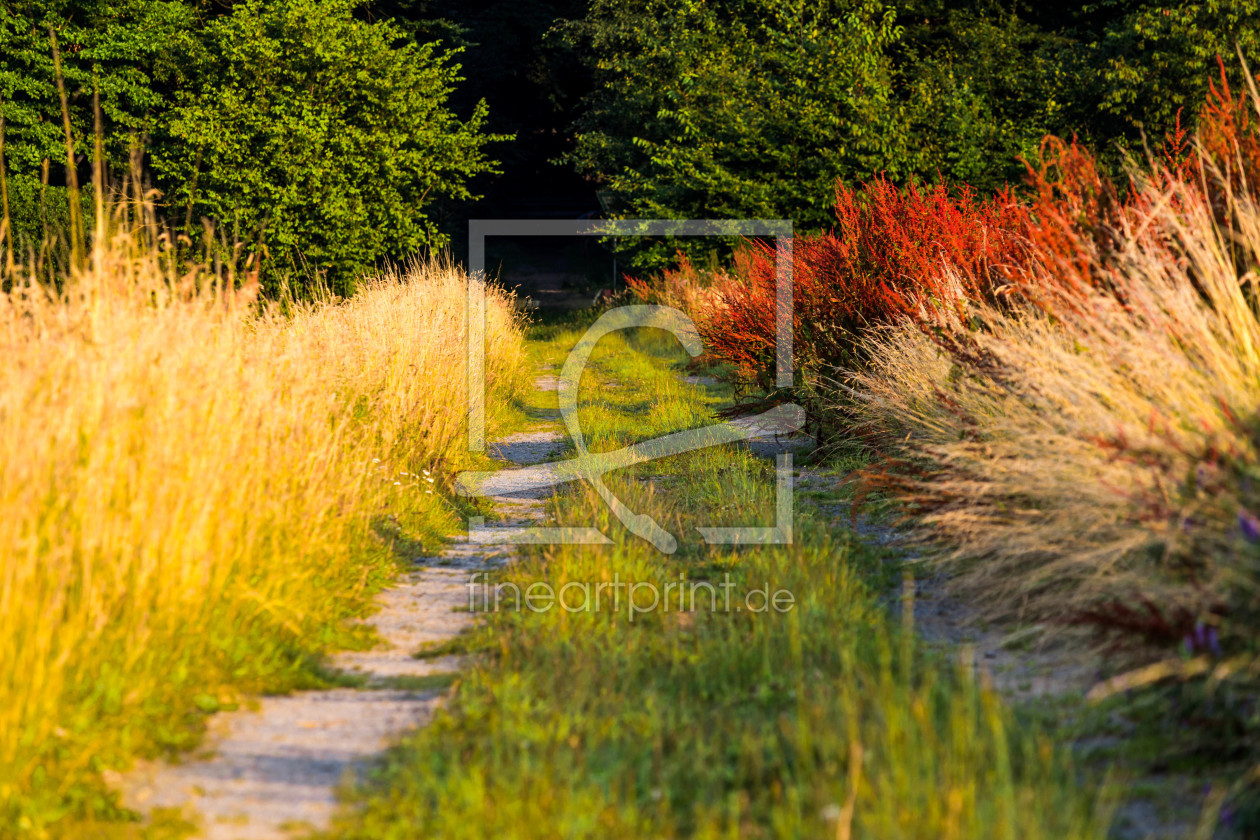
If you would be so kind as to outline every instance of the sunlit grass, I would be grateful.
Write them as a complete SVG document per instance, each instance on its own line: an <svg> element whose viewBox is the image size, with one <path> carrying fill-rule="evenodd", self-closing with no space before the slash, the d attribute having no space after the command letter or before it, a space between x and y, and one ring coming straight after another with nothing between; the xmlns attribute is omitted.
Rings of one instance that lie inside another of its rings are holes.
<svg viewBox="0 0 1260 840"><path fill-rule="evenodd" d="M101 234L87 264L51 291L13 268L0 309L0 646L0 835L43 833L74 820L116 816L116 805L101 784L100 771L125 767L132 757L195 744L205 712L236 703L242 692L282 690L319 683L318 655L357 638L344 625L394 571L391 544L434 542L455 523L443 490L455 470L468 465L464 447L466 277L451 267L429 262L367 282L351 300L258 309L207 270L180 268L161 246L142 245L139 231L127 229L112 238ZM488 307L487 387L493 404L505 403L519 386L523 354L520 328L509 297L492 291Z"/></svg>
<svg viewBox="0 0 1260 840"><path fill-rule="evenodd" d="M676 555L665 555L625 533L591 491L562 497L554 512L565 525L598 525L618 542L610 547L551 546L499 574L497 582L562 590L567 585L732 580L732 610L704 595L680 609L662 607L630 615L624 596L619 609L489 612L467 647L481 653L457 684L446 711L389 755L331 836L365 838L456 837L650 837L1077 838L1105 836L1105 818L1058 746L1036 731L1019 727L996 696L955 663L937 660L901 631L879 599L896 572L809 504L798 507L794 546L743 550L703 545L695 525L764 525L773 522L773 464L732 447L676 456L617 474L608 482L632 510L653 516L681 541ZM633 339L613 335L602 342L579 400L582 427L595 451L710 422L721 399L707 389L679 384L670 340L652 332ZM744 600L753 588L791 591L796 601L792 610L753 612ZM550 333L541 353L554 363L577 339Z"/></svg>

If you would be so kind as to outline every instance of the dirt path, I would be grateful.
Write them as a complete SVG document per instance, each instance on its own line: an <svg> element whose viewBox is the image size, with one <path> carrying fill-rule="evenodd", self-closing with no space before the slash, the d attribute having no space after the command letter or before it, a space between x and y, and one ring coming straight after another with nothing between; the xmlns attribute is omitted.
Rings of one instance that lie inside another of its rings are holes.
<svg viewBox="0 0 1260 840"><path fill-rule="evenodd" d="M262 698L256 710L214 715L202 754L179 764L148 764L118 780L126 805L144 813L156 808L179 808L203 825L202 836L214 840L271 840L326 827L339 804L336 792L341 781L412 728L425 725L443 701L446 689L406 688L428 678L458 670L459 657L413 658L415 650L455 638L475 621L469 610L469 574L513 561L514 547L497 542L454 542L435 557L417 561L416 567L377 598L381 610L369 619L387 645L371 651L342 653L333 658L334 667L366 676L366 688L303 692L289 696ZM1098 663L1078 655L1043 649L1025 650L1002 630L977 626L973 607L947 594L938 579L920 580L915 595L915 630L929 642L949 651L967 651L975 666L1012 702L1083 693L1096 677ZM508 466L486 485L500 518L486 526L505 538L519 527L542 523L550 490L521 489L529 470L514 469L550 460L563 442L557 413L538 428L492 443L492 453ZM809 446L800 436L781 438L768 431L746 443L761 457ZM860 518L855 529L862 540L893 547L899 542L895 530ZM796 490L830 489L835 480L812 468L797 470ZM1168 817L1143 819L1131 805L1131 822L1162 838ZM841 523L848 525L845 505L823 505ZM534 383L539 390L556 390L555 376L544 376ZM691 384L709 385L704 378L686 377ZM894 612L900 605L895 592L889 596ZM1125 838L1147 836L1143 833L1121 832Z"/></svg>
<svg viewBox="0 0 1260 840"><path fill-rule="evenodd" d="M215 714L200 753L179 764L147 763L116 779L126 805L145 814L157 808L178 809L202 826L202 836L214 840L269 840L327 826L338 804L336 789L343 779L409 729L426 724L445 696L445 689L407 689L406 684L458 670L458 656L419 660L411 655L423 647L448 640L467 630L474 620L469 611L469 573L512 561L514 547L493 542L456 542L434 557L417 561L416 567L376 598L381 610L368 619L385 644L371 651L338 653L330 663L336 668L366 676L366 687L303 692L261 699L255 710ZM547 459L563 440L556 423L491 444L492 453L508 465L523 466ZM539 522L544 516L546 491L514 491L508 482L503 492L491 499L504 519L487 527L507 534L520 525ZM535 383L540 390L555 390L554 378L542 378Z"/></svg>

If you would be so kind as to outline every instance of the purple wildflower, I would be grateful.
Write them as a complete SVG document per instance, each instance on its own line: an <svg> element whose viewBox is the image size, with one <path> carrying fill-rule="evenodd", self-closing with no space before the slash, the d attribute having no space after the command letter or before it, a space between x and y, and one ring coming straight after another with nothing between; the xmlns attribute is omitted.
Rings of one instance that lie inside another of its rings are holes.
<svg viewBox="0 0 1260 840"><path fill-rule="evenodd" d="M1218 657L1222 655L1222 650L1217 629L1200 621L1195 624L1194 630L1183 638L1183 645L1187 653L1191 655L1203 652L1209 652L1214 656Z"/></svg>
<svg viewBox="0 0 1260 840"><path fill-rule="evenodd" d="M1207 629L1207 647L1215 657L1220 657L1222 654L1222 649L1219 640L1218 632L1214 626Z"/></svg>
<svg viewBox="0 0 1260 840"><path fill-rule="evenodd" d="M1260 520L1255 516L1244 509L1240 508L1238 514L1238 522L1239 528L1243 536L1248 542L1255 543L1260 542Z"/></svg>

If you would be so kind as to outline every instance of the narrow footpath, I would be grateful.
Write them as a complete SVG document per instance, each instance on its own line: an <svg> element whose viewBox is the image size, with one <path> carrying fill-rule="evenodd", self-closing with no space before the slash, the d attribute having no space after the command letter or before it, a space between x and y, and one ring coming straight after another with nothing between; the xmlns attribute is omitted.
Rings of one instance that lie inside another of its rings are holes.
<svg viewBox="0 0 1260 840"><path fill-rule="evenodd" d="M273 840L327 827L338 804L338 786L407 731L427 724L447 693L441 677L459 670L460 656L416 659L415 652L446 642L468 630L475 619L469 609L468 577L475 571L496 568L515 559L515 546L483 540L475 544L457 540L434 557L417 560L415 567L377 597L379 611L367 619L383 642L374 650L339 653L330 659L332 668L364 677L362 688L339 688L260 698L256 709L220 713L211 717L207 738L195 755L181 763L147 762L115 780L127 807L149 815L157 809L175 809L202 828L199 836L213 840ZM508 468L540 463L557 451L562 438L558 423L548 423L493 443L490 452ZM500 518L486 525L488 532L507 532L544 520L550 490L514 491L490 497ZM535 382L539 390L555 390L555 379L546 376ZM423 688L426 678L435 687Z"/></svg>

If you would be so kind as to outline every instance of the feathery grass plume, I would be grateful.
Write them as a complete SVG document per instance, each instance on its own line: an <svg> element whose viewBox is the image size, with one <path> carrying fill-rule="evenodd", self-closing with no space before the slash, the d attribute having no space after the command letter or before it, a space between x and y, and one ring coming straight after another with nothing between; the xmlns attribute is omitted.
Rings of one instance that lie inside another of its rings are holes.
<svg viewBox="0 0 1260 840"><path fill-rule="evenodd" d="M732 258L732 267L726 268L714 262L706 265L696 265L684 251L677 251L677 265L662 271L660 275L645 279L626 276L626 286L639 301L675 307L689 313L698 313L714 305L720 293L719 289L748 275L751 254L747 247L736 248Z"/></svg>
<svg viewBox="0 0 1260 840"><path fill-rule="evenodd" d="M1030 236L1039 259L1019 285L1021 304L970 301L945 340L934 339L909 320L868 337L868 366L852 375L863 418L888 441L909 437L902 449L930 480L895 479L922 515L922 526L958 549L963 583L986 593L984 601L997 614L1105 626L1154 645L1179 645L1198 622L1209 621L1237 646L1254 639L1256 551L1245 525L1258 505L1250 474L1260 469L1260 339L1254 269L1260 258L1260 213L1248 179L1230 175L1217 142L1198 144L1194 180L1166 166L1134 175L1134 196L1086 238L1069 201L1057 215L1044 214ZM1235 101L1235 107L1260 108L1254 95Z"/></svg>

